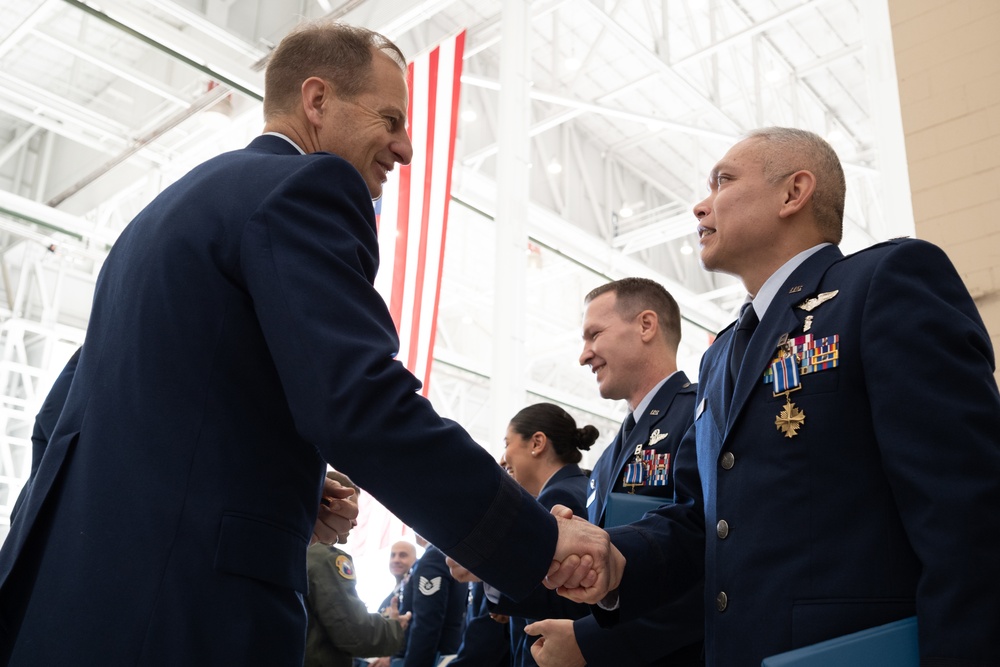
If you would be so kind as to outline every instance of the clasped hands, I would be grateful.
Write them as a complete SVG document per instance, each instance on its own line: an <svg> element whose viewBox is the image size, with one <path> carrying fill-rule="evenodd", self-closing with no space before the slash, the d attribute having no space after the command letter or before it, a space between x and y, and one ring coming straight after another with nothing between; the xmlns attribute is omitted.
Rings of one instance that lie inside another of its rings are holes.
<svg viewBox="0 0 1000 667"><path fill-rule="evenodd" d="M588 604L596 604L619 586L626 561L620 551L611 544L608 533L601 528L573 515L570 509L561 505L555 505L551 511L558 524L558 537L553 561L543 582L546 587L573 601ZM475 575L449 557L447 561L453 577L460 582L479 581Z"/></svg>
<svg viewBox="0 0 1000 667"><path fill-rule="evenodd" d="M358 524L356 520L359 512L358 499L353 488L342 486L339 482L324 477L323 502L320 504L311 543L319 542L325 544L347 543L349 532Z"/></svg>

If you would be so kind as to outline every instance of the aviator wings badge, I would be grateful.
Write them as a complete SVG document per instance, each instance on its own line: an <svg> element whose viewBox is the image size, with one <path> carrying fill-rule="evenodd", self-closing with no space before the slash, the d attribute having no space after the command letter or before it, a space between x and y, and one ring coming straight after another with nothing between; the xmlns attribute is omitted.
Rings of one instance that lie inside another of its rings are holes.
<svg viewBox="0 0 1000 667"><path fill-rule="evenodd" d="M796 306L798 308L807 311L811 311L823 303L834 298L839 293L839 289L832 291L819 294L815 297L809 298Z"/></svg>

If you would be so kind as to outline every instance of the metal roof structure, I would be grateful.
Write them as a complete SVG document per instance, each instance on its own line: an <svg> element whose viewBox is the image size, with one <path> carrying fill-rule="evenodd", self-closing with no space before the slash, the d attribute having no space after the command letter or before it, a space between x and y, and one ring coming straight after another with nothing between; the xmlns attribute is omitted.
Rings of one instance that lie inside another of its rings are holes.
<svg viewBox="0 0 1000 667"><path fill-rule="evenodd" d="M459 29L467 29L462 104L431 398L440 412L461 422L486 445L501 441L490 406L490 377L508 342L496 339L499 294L518 311L524 356L516 365L526 401L554 400L610 433L624 409L599 398L588 370L579 367L581 296L604 281L638 274L661 280L677 298L687 321L680 365L693 375L710 335L728 323L745 294L731 277L704 272L698 265L692 205L704 197L707 171L742 133L763 125L790 125L813 130L829 138L847 167L848 196L845 250L911 232L887 8L882 0L294 0L4 0L0 20L0 394L0 520L13 501L29 467L32 418L62 362L83 339L94 283L108 249L127 222L165 186L210 155L244 145L260 131L264 65L270 49L301 19L328 16L383 32L411 56ZM525 257L510 266L520 275L508 285L492 243L506 178L501 165L501 62L513 54L523 57L530 140ZM522 30L503 29L513 7L525 14Z"/></svg>

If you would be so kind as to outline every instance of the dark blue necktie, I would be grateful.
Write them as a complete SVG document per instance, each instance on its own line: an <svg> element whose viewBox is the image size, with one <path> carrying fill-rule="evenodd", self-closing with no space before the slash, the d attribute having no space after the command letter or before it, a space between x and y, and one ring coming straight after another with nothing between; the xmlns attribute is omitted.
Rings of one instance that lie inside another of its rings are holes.
<svg viewBox="0 0 1000 667"><path fill-rule="evenodd" d="M631 411L627 416L624 422L623 431L623 435L622 440L623 444L627 441L632 430L636 426L636 421Z"/></svg>
<svg viewBox="0 0 1000 667"><path fill-rule="evenodd" d="M742 308L740 316L734 335L729 362L731 386L734 389L748 343L759 322L751 302L747 302Z"/></svg>

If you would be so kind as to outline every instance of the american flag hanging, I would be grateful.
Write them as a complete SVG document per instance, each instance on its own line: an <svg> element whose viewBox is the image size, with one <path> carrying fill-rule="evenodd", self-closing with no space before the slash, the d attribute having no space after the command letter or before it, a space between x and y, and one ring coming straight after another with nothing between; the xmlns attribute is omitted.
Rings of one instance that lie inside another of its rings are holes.
<svg viewBox="0 0 1000 667"><path fill-rule="evenodd" d="M414 157L410 165L400 168L398 175L385 184L382 199L375 205L379 228L380 265L374 286L386 301L400 338L399 360L423 383L422 394L428 396L447 226L465 35L464 30L412 59L408 67L409 104L408 122Z"/></svg>
<svg viewBox="0 0 1000 667"><path fill-rule="evenodd" d="M380 264L375 286L388 306L400 338L399 360L423 383L422 394L428 396L447 225L465 35L463 31L411 60L407 74L409 93L408 122L414 157L410 165L403 167L384 185L382 198L376 202L380 256ZM351 551L356 560L380 555L392 542L407 535L408 529L370 495L364 493L359 500L358 528L350 537Z"/></svg>

